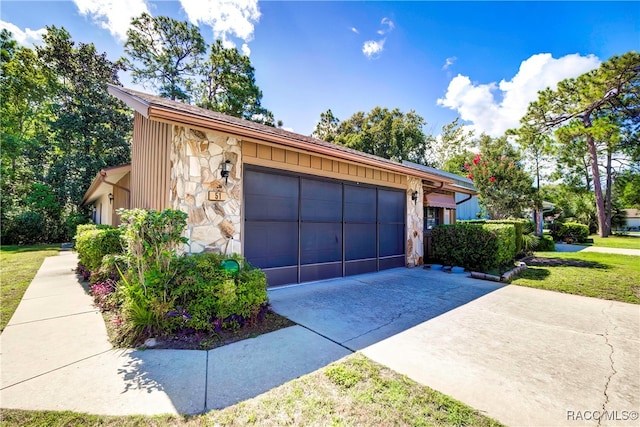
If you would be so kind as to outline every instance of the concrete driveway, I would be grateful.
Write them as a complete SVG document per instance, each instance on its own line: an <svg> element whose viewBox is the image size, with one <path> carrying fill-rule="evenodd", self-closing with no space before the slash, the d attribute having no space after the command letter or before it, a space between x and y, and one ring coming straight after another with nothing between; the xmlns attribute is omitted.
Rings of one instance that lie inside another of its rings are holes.
<svg viewBox="0 0 640 427"><path fill-rule="evenodd" d="M640 406L640 306L476 280L464 276L418 269L396 269L380 273L271 290L269 296L274 309L303 326L351 350L360 350L368 357L418 381L462 401L508 425L518 426L585 425L637 425Z"/></svg>

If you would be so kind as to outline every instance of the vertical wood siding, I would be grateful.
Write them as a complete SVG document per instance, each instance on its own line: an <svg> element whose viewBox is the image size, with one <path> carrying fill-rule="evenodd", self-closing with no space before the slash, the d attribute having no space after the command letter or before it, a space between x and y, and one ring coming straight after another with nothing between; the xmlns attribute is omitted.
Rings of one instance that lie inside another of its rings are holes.
<svg viewBox="0 0 640 427"><path fill-rule="evenodd" d="M150 121L138 113L135 113L132 153L131 192L131 208L138 208L162 210L169 207L170 169L169 151L172 133L171 126L165 123Z"/></svg>

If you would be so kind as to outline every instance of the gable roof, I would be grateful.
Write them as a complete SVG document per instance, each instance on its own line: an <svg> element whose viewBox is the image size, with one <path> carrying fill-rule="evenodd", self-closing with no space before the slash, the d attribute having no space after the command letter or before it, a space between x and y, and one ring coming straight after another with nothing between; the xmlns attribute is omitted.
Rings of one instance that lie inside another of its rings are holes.
<svg viewBox="0 0 640 427"><path fill-rule="evenodd" d="M263 141L324 155L332 156L424 179L440 181L449 186L456 186L450 190L475 193L476 191L455 185L454 179L447 177L443 171L427 170L408 164L401 163L300 134L238 118L184 103L175 101L122 87L108 84L108 92L148 119L158 121L183 124L237 135L259 141Z"/></svg>
<svg viewBox="0 0 640 427"><path fill-rule="evenodd" d="M117 183L124 176L131 171L131 164L127 164L106 168L104 168L97 173L82 199L81 206L92 202L96 200L101 196L111 190L113 183Z"/></svg>

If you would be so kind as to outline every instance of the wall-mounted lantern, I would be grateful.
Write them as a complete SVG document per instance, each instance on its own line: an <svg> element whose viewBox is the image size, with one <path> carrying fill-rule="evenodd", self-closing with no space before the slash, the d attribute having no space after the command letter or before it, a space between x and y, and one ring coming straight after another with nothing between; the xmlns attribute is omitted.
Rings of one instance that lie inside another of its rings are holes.
<svg viewBox="0 0 640 427"><path fill-rule="evenodd" d="M112 204L112 203L114 199L114 197L112 193L109 193L108 196L110 204Z"/></svg>
<svg viewBox="0 0 640 427"><path fill-rule="evenodd" d="M416 204L418 197L418 191L413 191L411 196L412 202L413 200L415 205Z"/></svg>
<svg viewBox="0 0 640 427"><path fill-rule="evenodd" d="M228 178L230 174L232 167L230 160L227 160L221 164L221 176L226 179L225 180L225 184L229 183L228 182Z"/></svg>

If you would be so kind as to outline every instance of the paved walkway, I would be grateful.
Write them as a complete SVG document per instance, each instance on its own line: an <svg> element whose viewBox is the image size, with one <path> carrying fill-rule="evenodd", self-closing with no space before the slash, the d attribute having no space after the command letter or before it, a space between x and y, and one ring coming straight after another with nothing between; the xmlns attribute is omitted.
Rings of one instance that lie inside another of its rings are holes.
<svg viewBox="0 0 640 427"><path fill-rule="evenodd" d="M192 414L228 406L255 396L300 376L320 368L350 353L346 349L298 325L209 351L179 350L114 350L108 342L103 319L73 272L78 259L72 252L62 252L59 256L46 258L11 320L0 337L0 407L45 410L67 410L110 415L179 413Z"/></svg>
<svg viewBox="0 0 640 427"><path fill-rule="evenodd" d="M557 252L593 252L614 254L627 255L640 256L640 249L612 248L592 246L586 246L560 243L556 243L555 247Z"/></svg>

